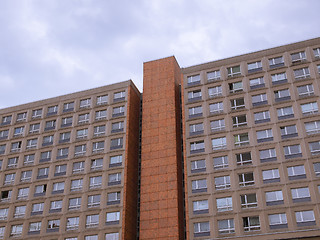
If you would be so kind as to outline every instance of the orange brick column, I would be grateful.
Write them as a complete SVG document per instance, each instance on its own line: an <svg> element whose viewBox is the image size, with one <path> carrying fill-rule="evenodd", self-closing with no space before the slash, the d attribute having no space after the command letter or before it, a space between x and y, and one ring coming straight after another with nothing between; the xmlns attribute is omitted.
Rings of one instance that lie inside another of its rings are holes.
<svg viewBox="0 0 320 240"><path fill-rule="evenodd" d="M179 85L181 81L181 72L174 56L162 59L144 63L144 69L142 125L141 174L140 237L141 240L150 239L171 239L184 239L183 202L181 160L180 108L179 95Z"/></svg>

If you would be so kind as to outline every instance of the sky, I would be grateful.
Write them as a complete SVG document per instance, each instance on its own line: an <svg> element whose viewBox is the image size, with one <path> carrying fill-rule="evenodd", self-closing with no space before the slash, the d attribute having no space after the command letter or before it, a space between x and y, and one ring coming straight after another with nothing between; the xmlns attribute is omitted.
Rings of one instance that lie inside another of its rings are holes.
<svg viewBox="0 0 320 240"><path fill-rule="evenodd" d="M0 108L4 108L128 80L132 79L141 92L143 88L143 62L154 60L174 55L181 67L185 67L256 51L313 38L320 37L319 0L133 0L0 0Z"/></svg>

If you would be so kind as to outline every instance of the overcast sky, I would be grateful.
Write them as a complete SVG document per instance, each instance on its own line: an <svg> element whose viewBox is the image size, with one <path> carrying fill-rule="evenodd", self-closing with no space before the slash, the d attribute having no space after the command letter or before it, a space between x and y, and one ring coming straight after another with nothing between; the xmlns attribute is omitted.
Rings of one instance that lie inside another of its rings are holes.
<svg viewBox="0 0 320 240"><path fill-rule="evenodd" d="M0 108L12 106L118 82L132 79L142 92L142 72L143 62L174 55L177 59L181 67L185 67L250 52L313 38L320 37L319 0L127 0L0 0Z"/></svg>

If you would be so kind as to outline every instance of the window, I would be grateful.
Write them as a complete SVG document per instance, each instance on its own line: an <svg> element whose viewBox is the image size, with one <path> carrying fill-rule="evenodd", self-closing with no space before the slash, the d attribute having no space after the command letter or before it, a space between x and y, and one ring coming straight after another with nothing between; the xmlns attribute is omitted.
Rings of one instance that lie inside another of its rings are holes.
<svg viewBox="0 0 320 240"><path fill-rule="evenodd" d="M16 122L17 120L17 122L21 121L25 121L27 117L27 112L22 112L24 113L18 113L17 116Z"/></svg>
<svg viewBox="0 0 320 240"><path fill-rule="evenodd" d="M256 194L254 193L252 194L248 194L240 195L241 203L241 208L254 208L258 206L257 201Z"/></svg>
<svg viewBox="0 0 320 240"><path fill-rule="evenodd" d="M291 57L292 63L300 62L304 60L306 60L306 55L304 51L300 51L302 52L299 52L291 54Z"/></svg>
<svg viewBox="0 0 320 240"><path fill-rule="evenodd" d="M51 213L54 212L60 212L62 208L62 200L54 200L56 201L51 201L50 204L50 208L49 212Z"/></svg>
<svg viewBox="0 0 320 240"><path fill-rule="evenodd" d="M30 171L22 171L21 174L21 182L29 182L31 181L32 171L33 170L28 170Z"/></svg>
<svg viewBox="0 0 320 240"><path fill-rule="evenodd" d="M56 105L54 106L52 106L48 107L47 116L53 115L57 114L58 108L58 106Z"/></svg>
<svg viewBox="0 0 320 240"><path fill-rule="evenodd" d="M4 130L0 131L0 140L7 139L9 134L9 130Z"/></svg>
<svg viewBox="0 0 320 240"><path fill-rule="evenodd" d="M22 143L20 140L19 142L15 142L11 144L11 152L19 152L21 149ZM4 144L3 146L5 146Z"/></svg>
<svg viewBox="0 0 320 240"><path fill-rule="evenodd" d="M214 169L217 169L215 170L220 169L227 168L228 166L228 156L221 156L219 157L214 157L213 160L214 165Z"/></svg>
<svg viewBox="0 0 320 240"><path fill-rule="evenodd" d="M119 237L119 233L107 233L106 236L105 240L119 240L120 238Z"/></svg>
<svg viewBox="0 0 320 240"><path fill-rule="evenodd" d="M244 98L240 98L236 99L230 100L231 104L231 109L234 110L244 109L245 107L245 105Z"/></svg>
<svg viewBox="0 0 320 240"><path fill-rule="evenodd" d="M120 91L122 92L118 92L114 93L114 98L113 96L114 102L116 102L121 101L125 99L126 93L125 91Z"/></svg>
<svg viewBox="0 0 320 240"><path fill-rule="evenodd" d="M254 113L254 116L255 124L263 123L271 121L270 120L270 113L267 109L267 111L263 111Z"/></svg>
<svg viewBox="0 0 320 240"><path fill-rule="evenodd" d="M23 135L24 130L24 126L20 126L22 127L18 127L14 128L14 136L19 136Z"/></svg>
<svg viewBox="0 0 320 240"><path fill-rule="evenodd" d="M200 214L207 213L209 212L208 205L208 200L199 200L197 201L193 201L193 213L196 214Z"/></svg>
<svg viewBox="0 0 320 240"><path fill-rule="evenodd" d="M225 123L224 119L220 119L216 120L210 122L211 131L218 131L225 130Z"/></svg>
<svg viewBox="0 0 320 240"><path fill-rule="evenodd" d="M36 138L34 139L29 139L27 140L26 149L32 149L37 147L37 145L38 139Z"/></svg>
<svg viewBox="0 0 320 240"><path fill-rule="evenodd" d="M108 95L100 95L102 96L98 96L97 99L97 105L103 105L108 103Z"/></svg>
<svg viewBox="0 0 320 240"><path fill-rule="evenodd" d="M289 89L284 89L280 90L274 91L275 99L276 102L283 101L291 99Z"/></svg>
<svg viewBox="0 0 320 240"><path fill-rule="evenodd" d="M283 196L283 194L281 190L276 190L278 191L270 191L265 193L266 199L266 205L269 206L277 205L282 204L284 203Z"/></svg>
<svg viewBox="0 0 320 240"><path fill-rule="evenodd" d="M200 74L196 75L190 76L187 77L187 82L188 86L190 86L200 84Z"/></svg>
<svg viewBox="0 0 320 240"><path fill-rule="evenodd" d="M120 212L110 212L106 214L106 224L108 225L115 224L119 224L120 216Z"/></svg>
<svg viewBox="0 0 320 240"><path fill-rule="evenodd" d="M56 124L56 120L49 120L51 121L46 121L45 125L45 129L44 130L46 131L55 129Z"/></svg>
<svg viewBox="0 0 320 240"><path fill-rule="evenodd" d="M206 179L201 179L197 180L193 180L192 183L192 193L205 192L207 192L207 183Z"/></svg>
<svg viewBox="0 0 320 240"><path fill-rule="evenodd" d="M212 87L208 88L208 92L209 98L218 97L218 96L222 96L222 87L220 86L214 86L216 87Z"/></svg>
<svg viewBox="0 0 320 240"><path fill-rule="evenodd" d="M81 206L81 197L77 197L79 198L70 198L69 200L69 204L68 209L71 210L79 210Z"/></svg>
<svg viewBox="0 0 320 240"><path fill-rule="evenodd" d="M61 148L57 150L57 159L61 159L66 158L68 157L68 153L69 151L68 147L64 148Z"/></svg>
<svg viewBox="0 0 320 240"><path fill-rule="evenodd" d="M241 74L240 69L240 65L236 66L235 66L227 68L228 76L228 77L232 77L239 76Z"/></svg>
<svg viewBox="0 0 320 240"><path fill-rule="evenodd" d="M233 120L233 127L237 127L246 126L247 124L247 122L246 115L239 115L241 116L236 116L232 118Z"/></svg>
<svg viewBox="0 0 320 240"><path fill-rule="evenodd" d="M85 236L85 239L83 240L98 240L98 235L92 235L88 236Z"/></svg>
<svg viewBox="0 0 320 240"><path fill-rule="evenodd" d="M209 104L209 108L210 114L218 114L223 113L223 102L219 102L217 103Z"/></svg>
<svg viewBox="0 0 320 240"><path fill-rule="evenodd" d="M65 133L60 133L59 139L59 143L69 142L70 140L71 132L63 132Z"/></svg>
<svg viewBox="0 0 320 240"><path fill-rule="evenodd" d="M114 174L109 174L108 177L108 184L109 186L114 185L120 184L121 182L121 173L116 173Z"/></svg>
<svg viewBox="0 0 320 240"><path fill-rule="evenodd" d="M212 81L219 80L221 76L220 73L220 71L218 70L210 72L207 73L207 77L208 81Z"/></svg>
<svg viewBox="0 0 320 240"><path fill-rule="evenodd" d="M77 130L76 134L76 138L78 139L82 139L87 137L88 135L88 129L79 129L81 130Z"/></svg>
<svg viewBox="0 0 320 240"><path fill-rule="evenodd" d="M240 187L250 186L255 184L254 180L254 176L253 172L246 172L248 173L243 173L238 175L239 179L239 183Z"/></svg>
<svg viewBox="0 0 320 240"><path fill-rule="evenodd" d="M244 133L240 134L234 135L234 143L236 147L249 145L249 138L248 133Z"/></svg>
<svg viewBox="0 0 320 240"><path fill-rule="evenodd" d="M243 86L242 81L238 81L240 82L229 83L229 92L231 93L242 92L243 90Z"/></svg>
<svg viewBox="0 0 320 240"><path fill-rule="evenodd" d="M312 156L313 155L319 155L320 153L320 142L318 141L314 141L316 142L309 142L309 148Z"/></svg>
<svg viewBox="0 0 320 240"><path fill-rule="evenodd" d="M23 225L24 224L19 224L21 225L12 225L11 227L10 236L18 236L22 235Z"/></svg>
<svg viewBox="0 0 320 240"><path fill-rule="evenodd" d="M51 159L51 151L44 151L46 152L41 152L40 158L40 162L50 161Z"/></svg>
<svg viewBox="0 0 320 240"><path fill-rule="evenodd" d="M111 133L122 132L124 128L124 123L125 122L122 121L118 122L112 123L112 128ZM104 125L103 127L105 127Z"/></svg>
<svg viewBox="0 0 320 240"><path fill-rule="evenodd" d="M95 120L102 120L107 118L107 110L99 110L101 111L96 111L95 114Z"/></svg>
<svg viewBox="0 0 320 240"><path fill-rule="evenodd" d="M282 139L290 138L295 137L299 136L298 135L298 134L297 130L296 125L288 125L290 126L286 126L280 127L280 130Z"/></svg>
<svg viewBox="0 0 320 240"><path fill-rule="evenodd" d="M2 119L1 125L6 125L11 124L12 116L11 115L9 116L3 116Z"/></svg>
<svg viewBox="0 0 320 240"><path fill-rule="evenodd" d="M90 118L90 113L84 113L86 114L82 114L78 116L78 123L81 124L88 123Z"/></svg>
<svg viewBox="0 0 320 240"><path fill-rule="evenodd" d="M309 189L308 187L305 187L301 188L293 188L292 187L291 192L293 203L309 201L311 201L311 199Z"/></svg>
<svg viewBox="0 0 320 240"><path fill-rule="evenodd" d="M97 159L95 159L91 160L91 170L98 170L103 168L103 159L101 158Z"/></svg>
<svg viewBox="0 0 320 240"><path fill-rule="evenodd" d="M60 220L58 219L54 219L56 220L48 220L47 228L47 232L49 229L50 233L52 231L59 231L60 224Z"/></svg>
<svg viewBox="0 0 320 240"><path fill-rule="evenodd" d="M234 220L232 219L227 219L223 220L218 220L218 224L219 234L224 234L235 233Z"/></svg>
<svg viewBox="0 0 320 240"><path fill-rule="evenodd" d="M23 218L25 215L26 210L26 206L17 206L15 207L14 218Z"/></svg>
<svg viewBox="0 0 320 240"><path fill-rule="evenodd" d="M64 117L66 118L62 118L61 123L61 127L64 128L62 127L67 127L72 126L73 118L74 117Z"/></svg>
<svg viewBox="0 0 320 240"><path fill-rule="evenodd" d="M204 159L199 160L191 161L191 173L194 173L206 171L206 163Z"/></svg>
<svg viewBox="0 0 320 240"><path fill-rule="evenodd" d="M111 156L110 158L110 162L109 167L114 167L123 165L122 164L122 155L114 155L116 156Z"/></svg>
<svg viewBox="0 0 320 240"><path fill-rule="evenodd" d="M264 87L265 85L264 79L263 77L259 77L259 78L250 79L250 89L254 89Z"/></svg>
<svg viewBox="0 0 320 240"><path fill-rule="evenodd" d="M188 100L189 102L201 100L202 99L202 95L201 90L196 90L188 92Z"/></svg>
<svg viewBox="0 0 320 240"><path fill-rule="evenodd" d="M214 179L215 181L215 189L218 190L229 189L231 186L230 180L230 176L223 176L219 177L215 177Z"/></svg>
<svg viewBox="0 0 320 240"><path fill-rule="evenodd" d="M310 73L309 68L305 67L307 68L303 68L294 70L294 74L295 80L299 80L308 78L310 77Z"/></svg>
<svg viewBox="0 0 320 240"><path fill-rule="evenodd" d="M223 198L218 198L216 199L217 209L218 212L230 211L233 210L232 201L232 197L225 197Z"/></svg>
<svg viewBox="0 0 320 240"><path fill-rule="evenodd" d="M74 154L75 158L77 156L81 156L85 155L86 151L86 144L82 144L82 145L75 146L75 150Z"/></svg>
<svg viewBox="0 0 320 240"><path fill-rule="evenodd" d="M35 215L42 214L43 210L44 203L36 203L32 205L32 210L31 215Z"/></svg>
<svg viewBox="0 0 320 240"><path fill-rule="evenodd" d="M73 173L80 173L84 171L84 166L85 162L83 161L81 162L77 162L73 163Z"/></svg>
<svg viewBox="0 0 320 240"><path fill-rule="evenodd" d="M287 81L287 77L285 72L281 73L273 74L271 75L272 81L272 85L280 84L288 82Z"/></svg>
<svg viewBox="0 0 320 240"><path fill-rule="evenodd" d="M120 202L121 195L120 192L110 192L112 193L108 193L107 196L107 205L119 204Z"/></svg>
<svg viewBox="0 0 320 240"><path fill-rule="evenodd" d="M203 236L210 236L210 226L209 222L196 222L198 223L194 223L194 237Z"/></svg>
<svg viewBox="0 0 320 240"><path fill-rule="evenodd" d="M105 125L101 125L99 126L95 126L94 129L94 136L96 137L100 136L105 135L105 131L106 127ZM112 129L111 132L114 131L112 127ZM112 125L113 128L114 126Z"/></svg>
<svg viewBox="0 0 320 240"><path fill-rule="evenodd" d="M66 230L74 230L78 229L79 225L79 217L70 217L72 218L67 218L67 221Z"/></svg>
<svg viewBox="0 0 320 240"><path fill-rule="evenodd" d="M261 61L256 61L258 62L248 63L248 73L252 73L254 72L261 71L262 69L262 65Z"/></svg>
<svg viewBox="0 0 320 240"><path fill-rule="evenodd" d="M269 59L269 64L270 68L274 68L284 66L284 60L282 56L278 57L277 57Z"/></svg>
<svg viewBox="0 0 320 240"><path fill-rule="evenodd" d="M251 153L249 152L243 152L245 153L240 153L236 154L237 165L243 165L252 164L252 160Z"/></svg>
<svg viewBox="0 0 320 240"><path fill-rule="evenodd" d="M124 106L119 106L121 107L115 107L113 108L112 117L116 117L125 115L124 114L124 110L125 112L124 108L125 110Z"/></svg>
<svg viewBox="0 0 320 240"><path fill-rule="evenodd" d="M314 171L316 176L319 177L320 177L320 162L316 162L318 163L313 163Z"/></svg>
<svg viewBox="0 0 320 240"><path fill-rule="evenodd" d="M15 168L16 167L18 163L18 159L20 158L16 157L12 157L14 158L10 158L8 159L8 163L7 168Z"/></svg>
<svg viewBox="0 0 320 240"><path fill-rule="evenodd" d="M45 195L47 187L47 185L45 184L41 185L39 185L35 186L35 189L34 196L41 196Z"/></svg>
<svg viewBox="0 0 320 240"><path fill-rule="evenodd" d="M263 181L263 183L267 183L280 182L280 178L279 169L269 169L271 170L266 170L262 171Z"/></svg>
<svg viewBox="0 0 320 240"><path fill-rule="evenodd" d="M268 129L264 130L261 130L256 132L257 136L257 142L260 143L269 141L273 141L273 138L272 129Z"/></svg>
<svg viewBox="0 0 320 240"><path fill-rule="evenodd" d="M198 107L193 107L189 108L189 118L199 117L202 116L202 106L196 106Z"/></svg>
<svg viewBox="0 0 320 240"><path fill-rule="evenodd" d="M4 181L4 185L7 185L14 184L15 177L15 173L9 173L11 174L6 174L5 177Z"/></svg>
<svg viewBox="0 0 320 240"><path fill-rule="evenodd" d="M70 190L73 191L78 191L82 190L83 183L83 179L76 179L71 181L71 185Z"/></svg>
<svg viewBox="0 0 320 240"><path fill-rule="evenodd" d="M305 126L306 131L308 135L315 134L319 133L320 131L320 121L315 121L311 122L307 122L304 124Z"/></svg>
<svg viewBox="0 0 320 240"><path fill-rule="evenodd" d="M5 191L1 191L1 202L9 202L11 200L12 190L3 190Z"/></svg>
<svg viewBox="0 0 320 240"><path fill-rule="evenodd" d="M52 192L53 194L56 193L63 193L64 191L65 182L56 182L58 183L53 183L53 188Z"/></svg>
<svg viewBox="0 0 320 240"><path fill-rule="evenodd" d="M315 225L316 223L314 214L313 210L309 210L307 211L301 211L295 212L295 213L297 224L298 227L305 226Z"/></svg>
<svg viewBox="0 0 320 240"><path fill-rule="evenodd" d="M122 137L120 138L111 139L110 146L110 150L122 148L123 146L123 139Z"/></svg>
<svg viewBox="0 0 320 240"><path fill-rule="evenodd" d="M293 109L290 105L289 107L278 108L277 110L278 120L286 119L294 117L294 114Z"/></svg>
<svg viewBox="0 0 320 240"><path fill-rule="evenodd" d="M277 159L276 154L276 150L274 149L263 149L265 150L260 150L259 153L261 163L273 161L276 161Z"/></svg>
<svg viewBox="0 0 320 240"><path fill-rule="evenodd" d="M46 146L51 145L53 144L54 136L52 135L48 136L44 136L43 139L42 146Z"/></svg>
<svg viewBox="0 0 320 240"><path fill-rule="evenodd" d="M8 210L10 209L6 208L2 208L4 209L0 209L0 220L6 220L8 215Z"/></svg>
<svg viewBox="0 0 320 240"><path fill-rule="evenodd" d="M299 96L299 97L303 97L310 96L314 95L314 89L312 84L310 84L306 85L298 86L297 89Z"/></svg>
<svg viewBox="0 0 320 240"><path fill-rule="evenodd" d="M93 176L95 177L90 177L89 179L90 183L89 187L90 189L95 188L100 188L102 184L102 176Z"/></svg>
<svg viewBox="0 0 320 240"><path fill-rule="evenodd" d="M29 133L38 133L40 130L40 123L35 123L37 124L30 124L29 131Z"/></svg>
<svg viewBox="0 0 320 240"><path fill-rule="evenodd" d="M294 180L306 178L306 175L304 165L299 165L297 166L287 167L288 174L289 180Z"/></svg>
<svg viewBox="0 0 320 240"><path fill-rule="evenodd" d="M30 165L34 163L35 154L28 154L30 155L25 155L24 158L24 165Z"/></svg>
<svg viewBox="0 0 320 240"><path fill-rule="evenodd" d="M0 145L0 154L4 154L5 152L6 145L4 144L2 145ZM11 150L12 152L12 149Z"/></svg>
<svg viewBox="0 0 320 240"><path fill-rule="evenodd" d="M320 65L317 65L318 71L319 75L320 73Z"/></svg>
<svg viewBox="0 0 320 240"><path fill-rule="evenodd" d="M189 128L190 130L190 136L195 135L202 134L204 132L203 123L198 123L196 124L190 124Z"/></svg>
<svg viewBox="0 0 320 240"><path fill-rule="evenodd" d="M252 103L253 107L267 104L268 103L267 100L267 96L264 92L264 94L253 95L252 98Z"/></svg>
<svg viewBox="0 0 320 240"><path fill-rule="evenodd" d="M243 223L244 231L246 232L251 231L255 231L260 230L260 225L259 216L251 216L247 217L243 217Z"/></svg>
<svg viewBox="0 0 320 240"><path fill-rule="evenodd" d="M215 138L211 140L212 142L212 148L213 150L224 149L226 148L226 137L222 137L220 138Z"/></svg>
<svg viewBox="0 0 320 240"><path fill-rule="evenodd" d="M29 226L29 233L33 233L37 232L35 233L40 233L41 226L41 222L32 222L34 223L30 223Z"/></svg>
<svg viewBox="0 0 320 240"><path fill-rule="evenodd" d="M55 171L54 176L59 176L66 175L67 165L68 164L63 164L65 165L58 165L55 167Z"/></svg>
<svg viewBox="0 0 320 240"><path fill-rule="evenodd" d="M288 227L287 222L286 214L284 213L280 213L278 214L272 214L268 215L269 223L270 230L271 229L286 228Z"/></svg>
<svg viewBox="0 0 320 240"><path fill-rule="evenodd" d="M95 215L88 215L86 218L86 228L88 228L97 227L99 224L99 215L97 214L93 214Z"/></svg>
<svg viewBox="0 0 320 240"><path fill-rule="evenodd" d="M0 171L2 168L3 160L0 160Z"/></svg>
<svg viewBox="0 0 320 240"><path fill-rule="evenodd" d="M74 102L70 102L68 103L64 103L63 108L63 112L69 112L74 110Z"/></svg>
<svg viewBox="0 0 320 240"><path fill-rule="evenodd" d="M202 141L192 142L190 144L190 154L200 153L205 151L205 145L203 139Z"/></svg>
<svg viewBox="0 0 320 240"><path fill-rule="evenodd" d="M316 59L320 58L320 48L317 48L313 49L313 52Z"/></svg>
<svg viewBox="0 0 320 240"><path fill-rule="evenodd" d="M84 99L80 100L80 108L89 108L91 104L91 100L89 97L88 99Z"/></svg>
<svg viewBox="0 0 320 240"><path fill-rule="evenodd" d="M92 195L88 196L88 206L89 208L94 207L100 206L100 201L101 195Z"/></svg>
<svg viewBox="0 0 320 240"><path fill-rule="evenodd" d="M5 231L5 227L3 226L4 227L0 227L0 239L3 239L4 237Z"/></svg>

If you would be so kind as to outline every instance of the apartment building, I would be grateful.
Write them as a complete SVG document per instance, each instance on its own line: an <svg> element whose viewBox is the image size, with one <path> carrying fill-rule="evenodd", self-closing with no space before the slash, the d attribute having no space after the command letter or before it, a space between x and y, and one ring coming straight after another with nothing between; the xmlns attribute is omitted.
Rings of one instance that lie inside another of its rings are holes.
<svg viewBox="0 0 320 240"><path fill-rule="evenodd" d="M57 239L66 240L83 239L87 240L106 239L136 239L136 221L138 162L140 94L131 81L127 81L116 84L45 100L0 110L1 119L0 128L0 161L1 165L0 176L0 239Z"/></svg>
<svg viewBox="0 0 320 240"><path fill-rule="evenodd" d="M233 240L320 239L320 117L319 113L320 95L320 37L283 46L184 68L180 67L173 56L144 63L143 82L143 98L132 81L128 81L0 110L0 239L93 240L116 240L193 239L206 240L229 239Z"/></svg>

